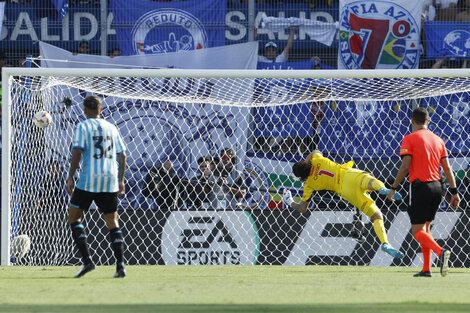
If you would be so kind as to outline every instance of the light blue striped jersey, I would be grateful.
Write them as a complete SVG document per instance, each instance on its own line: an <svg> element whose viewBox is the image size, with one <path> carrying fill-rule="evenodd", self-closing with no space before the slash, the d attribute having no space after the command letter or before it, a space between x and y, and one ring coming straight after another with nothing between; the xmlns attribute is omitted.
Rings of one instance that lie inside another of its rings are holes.
<svg viewBox="0 0 470 313"><path fill-rule="evenodd" d="M117 154L126 152L126 148L122 139L116 126L100 118L91 118L79 123L74 130L72 149L77 148L82 149L82 167L79 179L76 187L82 190L90 192L116 192L119 190L118 181L118 169Z"/></svg>

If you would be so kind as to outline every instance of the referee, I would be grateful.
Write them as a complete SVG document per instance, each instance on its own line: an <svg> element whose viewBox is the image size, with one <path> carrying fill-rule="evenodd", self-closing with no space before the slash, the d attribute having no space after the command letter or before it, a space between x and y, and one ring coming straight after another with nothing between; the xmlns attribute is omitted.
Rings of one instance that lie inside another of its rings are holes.
<svg viewBox="0 0 470 313"><path fill-rule="evenodd" d="M399 185L409 173L410 191L410 199L408 212L412 226L412 234L421 246L424 262L422 271L413 276L418 277L431 277L431 251L435 252L440 258L440 271L442 276L446 276L448 271L448 263L450 255L450 251L440 247L431 235L430 228L442 199L443 193L440 170L441 166L450 185L450 192L452 196L450 200L450 205L454 210L458 207L460 200L457 190L454 176L449 164L447 151L443 139L428 130L429 118L427 110L423 108L417 108L412 113L411 123L415 131L411 134L406 135L403 140L400 151L402 163L388 196L388 200L393 201L393 196Z"/></svg>

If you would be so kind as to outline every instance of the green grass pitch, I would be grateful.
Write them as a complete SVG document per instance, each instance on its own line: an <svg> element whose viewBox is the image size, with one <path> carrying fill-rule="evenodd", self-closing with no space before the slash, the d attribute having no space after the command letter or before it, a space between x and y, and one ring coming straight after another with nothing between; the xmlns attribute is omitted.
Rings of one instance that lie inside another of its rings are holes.
<svg viewBox="0 0 470 313"><path fill-rule="evenodd" d="M411 276L419 269L398 267L326 266L127 266L128 277L124 279L111 279L115 267L109 266L100 266L94 271L79 279L72 278L79 267L33 267L11 266L0 268L0 312L166 312L349 312L399 313L410 312L470 312L470 269L451 268L448 277L440 277L438 268L433 268L433 278L415 278Z"/></svg>

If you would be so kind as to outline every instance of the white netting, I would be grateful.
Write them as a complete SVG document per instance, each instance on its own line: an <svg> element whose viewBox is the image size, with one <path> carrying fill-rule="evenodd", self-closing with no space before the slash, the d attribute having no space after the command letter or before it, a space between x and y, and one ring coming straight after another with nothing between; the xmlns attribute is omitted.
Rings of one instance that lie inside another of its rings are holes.
<svg viewBox="0 0 470 313"><path fill-rule="evenodd" d="M181 103L188 103L200 102L228 106L242 106L246 107L284 105L310 101L345 101L352 100L392 101L416 99L470 91L467 77L374 77L316 78L262 77L261 72L259 77L250 79L241 77L214 78L206 77L158 77L90 77L89 78L64 76L52 77L30 77L32 89L45 89L57 86L67 86L98 94L109 95L124 98L133 98L142 100L161 101ZM465 76L465 70L455 70L461 73Z"/></svg>
<svg viewBox="0 0 470 313"><path fill-rule="evenodd" d="M415 106L425 106L431 113L431 129L446 140L454 170L462 179L469 148L470 84L468 71L457 77L319 78L302 78L287 74L280 78L247 76L219 78L200 72L192 77L177 77L168 70L162 77L150 77L149 71L142 71L142 77L125 77L125 71L117 77L85 77L24 75L12 77L8 85L11 98L11 177L10 181L11 239L26 233L31 238L31 250L22 258L14 261L20 264L76 264L80 262L73 246L67 220L68 199L64 187L71 151L71 139L74 126L84 119L82 101L88 94L96 94L103 98L103 118L117 125L128 148L128 166L126 174L126 194L119 202L119 212L126 243L125 260L131 264L332 264L419 265L421 256L418 246L409 233L409 223L404 202L392 204L383 202L385 198L372 194L385 216L390 243L407 255L402 261L394 260L379 249L379 242L368 219L334 194L322 191L315 196L316 209L304 215L282 208L280 190L286 186L299 196L303 186L292 180L291 165L313 149L323 150L324 154L340 164L354 159L357 168L365 170L387 183L392 182L400 161L397 155L402 138L409 130L409 114ZM468 217L465 211L450 212L443 203L443 211L438 213L433 233L440 244L460 247L451 260L452 266L469 266ZM85 224L94 262L98 264L112 264L114 260L109 246L108 233L98 211L93 207L85 216ZM32 116L41 109L51 113L54 122L43 131L32 124ZM202 157L210 157L200 165L210 167L201 178L198 163ZM235 164L233 170L221 169L227 162ZM223 148L230 148L236 154L228 157ZM365 241L353 239L361 231ZM174 170L171 175L164 169L170 165ZM223 182L227 183L232 191L223 188ZM407 196L406 186L399 191Z"/></svg>

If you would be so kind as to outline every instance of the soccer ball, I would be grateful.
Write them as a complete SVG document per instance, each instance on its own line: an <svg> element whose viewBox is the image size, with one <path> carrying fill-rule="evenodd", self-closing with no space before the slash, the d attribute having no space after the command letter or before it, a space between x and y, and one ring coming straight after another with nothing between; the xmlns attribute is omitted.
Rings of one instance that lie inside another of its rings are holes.
<svg viewBox="0 0 470 313"><path fill-rule="evenodd" d="M47 127L51 124L52 120L52 118L50 114L48 112L44 111L39 111L34 115L33 120L34 124L38 127L42 129Z"/></svg>

